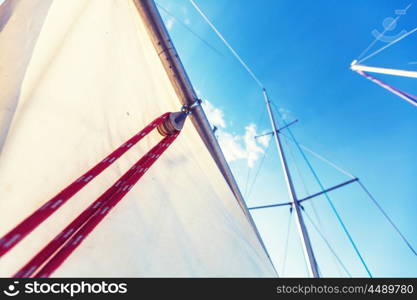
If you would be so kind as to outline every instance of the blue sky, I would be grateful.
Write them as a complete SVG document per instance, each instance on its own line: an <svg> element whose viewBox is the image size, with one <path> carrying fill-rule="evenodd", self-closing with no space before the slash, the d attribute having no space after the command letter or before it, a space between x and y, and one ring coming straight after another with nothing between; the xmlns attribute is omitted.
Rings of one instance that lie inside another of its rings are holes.
<svg viewBox="0 0 417 300"><path fill-rule="evenodd" d="M327 0L312 1L232 0L203 1L197 0L198 4L266 86L274 102L287 120L298 119L292 130L300 142L360 178L413 244L417 248L417 132L417 109L403 100L349 70L350 64L374 38L372 30L383 31L383 21L388 17L395 17L395 10L404 8L415 1ZM178 19L161 12L190 78L205 104L211 122L219 127L218 136L249 207L289 201L274 144L267 150L268 140L254 142L253 135L269 131L268 121L260 89L186 0L158 0L157 2ZM392 276L396 277L417 276L417 259L405 245L358 186L354 183L329 194L350 231L374 276ZM284 253L289 213L287 206L252 212L254 218L280 275L289 277L306 276L306 270L296 228L292 221L287 258ZM365 272L324 198L319 197L306 204L305 209L322 231L353 276L366 276ZM367 61L367 65L413 70L417 70L417 34L410 36ZM286 148L299 197L319 191L318 187L294 146ZM306 220L321 271L324 276L345 276L327 248L310 224ZM314 157L309 156L325 186L329 187L349 178ZM385 34L392 35L417 27L417 1L397 23L397 27ZM377 77L409 93L417 94L416 79L378 75ZM209 48L177 20L185 24L208 43ZM266 157L258 176L255 176L266 151ZM378 42L373 49L383 46L385 42Z"/></svg>

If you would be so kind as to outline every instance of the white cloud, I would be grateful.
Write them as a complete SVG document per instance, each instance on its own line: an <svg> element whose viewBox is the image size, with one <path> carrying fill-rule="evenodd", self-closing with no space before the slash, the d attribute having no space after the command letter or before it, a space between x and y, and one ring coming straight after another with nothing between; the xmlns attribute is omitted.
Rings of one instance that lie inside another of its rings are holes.
<svg viewBox="0 0 417 300"><path fill-rule="evenodd" d="M164 8L160 6L165 24L166 27L168 31L171 31L177 21L186 25L190 25L191 24L191 20L188 16L188 11L187 7L184 6L179 8L175 7L175 9L172 8L170 3L169 5ZM179 17L175 18L175 15L170 12L177 10L177 13L180 12L182 21L177 20L181 17Z"/></svg>
<svg viewBox="0 0 417 300"><path fill-rule="evenodd" d="M204 110L211 124L219 128L225 128L226 124L224 119L224 115L223 111L213 106L209 101L205 100L202 104Z"/></svg>
<svg viewBox="0 0 417 300"><path fill-rule="evenodd" d="M280 114L282 119L285 121L290 121L288 120L292 119L292 114L290 110L283 108L279 108L279 110L278 110Z"/></svg>
<svg viewBox="0 0 417 300"><path fill-rule="evenodd" d="M246 125L245 130L244 141L246 149L246 153L247 157L246 157L248 165L251 169L254 165L254 164L258 159L260 155L260 154L265 153L263 149L258 143L255 139L256 134L257 136L256 126L255 124L251 124L247 126Z"/></svg>
<svg viewBox="0 0 417 300"><path fill-rule="evenodd" d="M240 138L239 136L234 136L226 131L222 130L218 130L218 140L227 161L231 162L242 159L246 159L247 155L245 149L241 146L240 141L239 142Z"/></svg>
<svg viewBox="0 0 417 300"><path fill-rule="evenodd" d="M175 19L172 17L168 17L166 20L166 26L169 31L172 29L175 22Z"/></svg>
<svg viewBox="0 0 417 300"><path fill-rule="evenodd" d="M266 148L269 144L271 137L270 135L265 135L263 136L262 136L258 138L257 139L260 144ZM261 133L263 134L267 133L265 132L266 133Z"/></svg>
<svg viewBox="0 0 417 300"><path fill-rule="evenodd" d="M258 134L256 124L250 124L245 127L245 132L242 136L231 133L227 131L223 111L215 107L208 101L203 101L203 108L211 124L217 127L216 135L217 135L219 143L227 161L230 163L239 160L246 160L248 167L252 168L261 155L263 154L270 141L270 137L267 136L256 139L255 138Z"/></svg>

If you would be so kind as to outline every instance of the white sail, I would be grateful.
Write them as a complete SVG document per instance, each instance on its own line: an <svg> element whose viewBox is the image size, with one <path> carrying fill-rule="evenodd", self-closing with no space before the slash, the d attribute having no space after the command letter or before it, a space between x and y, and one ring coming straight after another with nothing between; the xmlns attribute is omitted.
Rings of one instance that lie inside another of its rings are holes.
<svg viewBox="0 0 417 300"><path fill-rule="evenodd" d="M0 144L2 148L0 156L0 237L5 234L23 219L94 165L156 117L167 111L178 111L180 103L133 0L5 0L0 9ZM187 121L182 133L176 141L120 203L53 275L66 277L101 276L277 276L251 224L191 122ZM0 276L11 276L103 192L143 154L161 138L156 132L137 145L89 184L0 260Z"/></svg>

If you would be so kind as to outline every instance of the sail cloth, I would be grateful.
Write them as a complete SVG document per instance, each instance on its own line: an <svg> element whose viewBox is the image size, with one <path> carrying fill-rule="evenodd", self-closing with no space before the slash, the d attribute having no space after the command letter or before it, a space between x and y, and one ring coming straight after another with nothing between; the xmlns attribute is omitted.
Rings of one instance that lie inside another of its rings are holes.
<svg viewBox="0 0 417 300"><path fill-rule="evenodd" d="M0 76L1 80L0 109L0 123L2 151L0 155L0 237L24 218L113 150L126 139L163 112L179 110L179 101L158 56L133 1L119 0L7 0L0 6ZM260 243L254 230L192 124L187 121L182 134L124 199L54 274L54 276L133 276L276 276L274 269ZM51 239L89 205L159 139L158 133L154 133L128 151L125 156L95 179L0 260L0 276L11 276Z"/></svg>

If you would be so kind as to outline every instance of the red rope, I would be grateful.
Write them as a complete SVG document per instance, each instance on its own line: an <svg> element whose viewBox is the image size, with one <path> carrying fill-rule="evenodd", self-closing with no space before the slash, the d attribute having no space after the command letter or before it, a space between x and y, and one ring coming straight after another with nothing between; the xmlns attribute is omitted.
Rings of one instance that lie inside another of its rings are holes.
<svg viewBox="0 0 417 300"><path fill-rule="evenodd" d="M104 218L110 211L129 191L176 138L178 134L167 136L144 156L92 204L85 210L46 246L28 263L13 277L29 277L41 266L49 259L49 261L33 277L49 277L70 255L93 230ZM64 245L56 254L55 252L63 245ZM55 254L51 257L54 252Z"/></svg>
<svg viewBox="0 0 417 300"><path fill-rule="evenodd" d="M118 148L79 178L68 186L38 209L8 233L4 237L0 239L0 257L1 257L57 210L62 205L109 166L129 149L160 124L168 117L169 113L166 113L156 119L134 136ZM134 168L139 164L144 166L145 170L141 174L135 183L143 174L163 152L170 143L176 138L177 134L165 138L157 145L153 148L127 172L110 188L91 205L75 220L61 233L63 237L68 238L72 235L68 232L70 230L82 225L103 206L106 201L116 195L122 194L122 198L132 186L126 187L126 182L129 182L138 176ZM62 245L62 240L57 237L52 241L32 259L36 263L47 258ZM28 263L25 267L20 270L15 276L28 276L34 272L33 268L41 265ZM48 247L51 243L55 246ZM30 264L30 269L25 268ZM120 192L121 188L126 189Z"/></svg>

